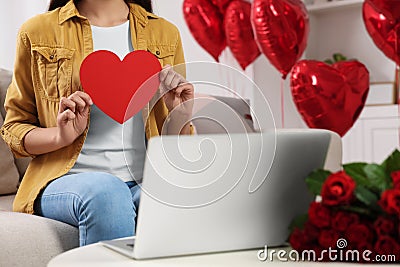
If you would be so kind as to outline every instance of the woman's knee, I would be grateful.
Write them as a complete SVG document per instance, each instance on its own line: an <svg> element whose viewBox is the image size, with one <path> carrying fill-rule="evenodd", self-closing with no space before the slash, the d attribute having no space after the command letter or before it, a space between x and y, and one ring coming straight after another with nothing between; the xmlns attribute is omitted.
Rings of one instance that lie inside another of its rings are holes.
<svg viewBox="0 0 400 267"><path fill-rule="evenodd" d="M86 178L86 187L88 187L84 191L83 200L85 205L95 205L103 208L108 207L114 207L116 208L124 206L131 207L132 205L131 194L128 186L121 180L117 177L106 173L96 172L92 173L87 173L91 176Z"/></svg>

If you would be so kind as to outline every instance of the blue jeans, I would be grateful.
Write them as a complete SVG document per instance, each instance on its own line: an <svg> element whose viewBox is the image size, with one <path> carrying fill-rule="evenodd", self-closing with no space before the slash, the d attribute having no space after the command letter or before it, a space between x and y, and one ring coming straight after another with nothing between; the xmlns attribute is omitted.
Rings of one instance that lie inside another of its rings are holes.
<svg viewBox="0 0 400 267"><path fill-rule="evenodd" d="M55 180L48 185L39 196L35 203L35 213L41 216L60 221L79 228L79 233L80 247L103 240L108 240L135 235L135 223L140 196L140 187L134 182L129 182L125 183L117 177L106 173L96 172L90 172L63 176Z"/></svg>

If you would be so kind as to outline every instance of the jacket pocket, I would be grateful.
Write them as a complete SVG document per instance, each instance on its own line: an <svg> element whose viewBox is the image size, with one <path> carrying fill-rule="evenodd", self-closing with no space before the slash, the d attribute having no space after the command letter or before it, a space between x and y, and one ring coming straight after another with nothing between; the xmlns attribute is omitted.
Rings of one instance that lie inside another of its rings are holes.
<svg viewBox="0 0 400 267"><path fill-rule="evenodd" d="M60 96L65 96L71 86L72 76L72 58L74 53L73 49L54 47L38 46L32 48L35 61L33 67L33 78L41 97L51 101L59 101Z"/></svg>
<svg viewBox="0 0 400 267"><path fill-rule="evenodd" d="M176 48L170 45L148 45L148 46L147 50L157 57L160 62L162 66L165 66L166 64L173 65L174 61L174 57Z"/></svg>

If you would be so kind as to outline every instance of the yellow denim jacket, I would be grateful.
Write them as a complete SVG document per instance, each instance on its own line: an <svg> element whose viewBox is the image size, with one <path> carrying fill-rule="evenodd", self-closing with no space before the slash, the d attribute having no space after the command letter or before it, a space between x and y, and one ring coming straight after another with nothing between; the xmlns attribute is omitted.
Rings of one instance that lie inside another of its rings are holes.
<svg viewBox="0 0 400 267"><path fill-rule="evenodd" d="M32 156L24 149L24 137L28 132L37 127L57 127L57 116L59 108L60 97L67 97L77 90L81 90L79 72L81 63L86 56L93 51L91 28L88 20L80 14L71 0L65 6L35 17L29 20L22 26L18 35L16 59L13 79L6 96L5 107L7 114L0 134L17 157ZM132 42L135 50L147 50L154 54L162 64L176 65L184 62L183 50L179 33L176 27L167 21L152 14L136 4L130 4L130 12L129 17L131 28ZM14 211L30 213L34 212L34 202L39 193L51 181L67 173L73 166L80 152L86 137L88 128L84 133L71 145L56 151L34 157L29 166L18 190L13 207ZM142 115L146 119L145 128L147 138L161 134L162 126L168 114L168 110L162 99L155 103L152 109L145 107Z"/></svg>

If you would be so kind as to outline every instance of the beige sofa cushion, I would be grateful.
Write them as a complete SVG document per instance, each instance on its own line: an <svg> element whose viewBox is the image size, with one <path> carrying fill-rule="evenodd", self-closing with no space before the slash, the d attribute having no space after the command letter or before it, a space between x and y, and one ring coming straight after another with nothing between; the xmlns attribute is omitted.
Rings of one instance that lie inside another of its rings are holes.
<svg viewBox="0 0 400 267"><path fill-rule="evenodd" d="M58 254L79 246L79 239L78 228L69 225L61 222L33 215L14 212L4 212L0 211L0 266L8 267L11 266L37 267L46 266L49 261Z"/></svg>
<svg viewBox="0 0 400 267"><path fill-rule="evenodd" d="M13 203L15 196L13 193L12 195L8 195L0 196L0 212L3 211L12 211L13 209Z"/></svg>
<svg viewBox="0 0 400 267"><path fill-rule="evenodd" d="M1 69L0 67L0 113L2 118L4 119L5 115L4 102L7 90L11 82L12 78L12 72L7 70ZM14 162L16 166L20 176L22 178L31 159L29 158L18 158L20 159L15 159ZM1 122L0 124L1 126L3 122ZM0 185L0 191L1 189L1 183Z"/></svg>
<svg viewBox="0 0 400 267"><path fill-rule="evenodd" d="M5 194L10 194L16 192L20 177L17 169L14 163L14 159L12 154L5 142L0 137L0 191L0 195ZM3 119L0 115L0 125L4 124L3 123Z"/></svg>

